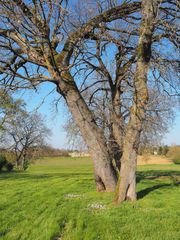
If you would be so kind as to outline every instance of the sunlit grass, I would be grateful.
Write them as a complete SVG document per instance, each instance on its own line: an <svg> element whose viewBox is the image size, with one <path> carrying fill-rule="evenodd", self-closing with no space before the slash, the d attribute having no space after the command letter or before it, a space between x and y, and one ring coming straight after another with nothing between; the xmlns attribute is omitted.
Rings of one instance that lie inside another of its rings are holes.
<svg viewBox="0 0 180 240"><path fill-rule="evenodd" d="M133 203L127 202L119 206L112 205L113 193L96 193L93 177L93 168L90 158L45 158L37 161L35 165L32 165L28 171L24 173L20 172L4 173L0 173L0 239L7 240L53 240L57 239L66 240L114 240L118 239L127 240L164 240L179 239L180 234L179 230L180 202L179 198L180 192L178 186L180 165L148 165L138 167L137 180L138 182L137 189L139 201ZM104 207L102 208L93 208L93 203Z"/></svg>

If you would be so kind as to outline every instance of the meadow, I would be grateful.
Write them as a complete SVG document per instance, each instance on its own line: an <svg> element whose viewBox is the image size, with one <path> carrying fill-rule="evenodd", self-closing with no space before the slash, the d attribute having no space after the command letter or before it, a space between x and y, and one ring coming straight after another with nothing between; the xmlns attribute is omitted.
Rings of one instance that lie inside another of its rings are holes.
<svg viewBox="0 0 180 240"><path fill-rule="evenodd" d="M148 165L138 166L137 175L137 187L138 201L134 202L125 202L117 207L113 203L114 193L96 193L95 188L92 164L90 158L45 158L37 161L25 172L13 172L9 173L3 172L0 175L0 239L3 240L119 240L180 240L180 190L178 186L180 178L180 165L171 164L167 165Z"/></svg>

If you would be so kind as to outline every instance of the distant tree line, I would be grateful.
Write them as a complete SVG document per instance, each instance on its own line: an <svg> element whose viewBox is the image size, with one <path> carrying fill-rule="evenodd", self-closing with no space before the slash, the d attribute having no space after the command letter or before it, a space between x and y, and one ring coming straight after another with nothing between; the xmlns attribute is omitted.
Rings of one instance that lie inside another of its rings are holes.
<svg viewBox="0 0 180 240"><path fill-rule="evenodd" d="M66 157L70 156L69 153L69 151L64 149L57 149L47 145L42 146L29 148L28 152L28 156L29 155L31 159L35 159L45 157Z"/></svg>
<svg viewBox="0 0 180 240"><path fill-rule="evenodd" d="M138 152L139 155L142 155L148 153L154 155L162 155L166 156L169 151L170 147L166 145L162 146L140 146Z"/></svg>
<svg viewBox="0 0 180 240"><path fill-rule="evenodd" d="M29 163L30 163L39 158L48 157L67 157L71 156L69 154L70 151L63 149L56 149L50 146L46 145L42 146L29 147L26 153L26 157L24 160L23 165L19 168L25 170L28 168ZM13 170L13 169L16 164L17 167L17 159L15 151L12 149L4 148L0 148L0 172L2 169L6 169L9 171Z"/></svg>

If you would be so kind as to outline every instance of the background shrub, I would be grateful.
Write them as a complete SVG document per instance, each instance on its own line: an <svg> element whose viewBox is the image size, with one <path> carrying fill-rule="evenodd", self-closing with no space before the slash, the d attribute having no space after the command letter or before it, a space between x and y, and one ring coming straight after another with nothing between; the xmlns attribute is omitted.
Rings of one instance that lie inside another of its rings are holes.
<svg viewBox="0 0 180 240"><path fill-rule="evenodd" d="M8 162L5 166L7 170L7 171L11 172L13 170L14 166L11 162Z"/></svg>
<svg viewBox="0 0 180 240"><path fill-rule="evenodd" d="M7 161L6 157L2 155L0 155L0 172L5 165L6 165Z"/></svg>
<svg viewBox="0 0 180 240"><path fill-rule="evenodd" d="M174 158L172 159L175 164L180 164L180 158Z"/></svg>
<svg viewBox="0 0 180 240"><path fill-rule="evenodd" d="M167 155L171 160L172 158L172 161L176 164L180 164L180 146L172 146L173 147L170 147Z"/></svg>

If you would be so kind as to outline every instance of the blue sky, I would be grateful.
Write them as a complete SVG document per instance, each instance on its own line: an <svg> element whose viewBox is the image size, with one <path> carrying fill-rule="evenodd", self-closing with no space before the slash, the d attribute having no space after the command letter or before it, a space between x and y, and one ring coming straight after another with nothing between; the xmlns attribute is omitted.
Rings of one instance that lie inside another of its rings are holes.
<svg viewBox="0 0 180 240"><path fill-rule="evenodd" d="M49 93L54 89L54 85L52 84L44 84L42 85L41 85L37 92L31 91L19 92L16 97L23 98L25 101L27 105L27 109L28 111L32 111L35 109L42 114L43 114L45 122L47 126L47 127L51 129L52 133L48 140L49 144L56 148L68 148L68 143L66 137L66 133L64 132L63 125L66 123L68 111L63 100L61 99L58 105L58 109L56 109L55 104L55 99L59 98L60 95L56 93L56 91L50 94ZM176 144L180 145L180 111L178 111L174 123L167 134L165 134L163 141L164 144L172 145Z"/></svg>
<svg viewBox="0 0 180 240"><path fill-rule="evenodd" d="M169 131L164 137L163 141L165 144L172 145L177 144L175 145L180 145L180 111L178 111L175 119L174 124L169 130Z"/></svg>

